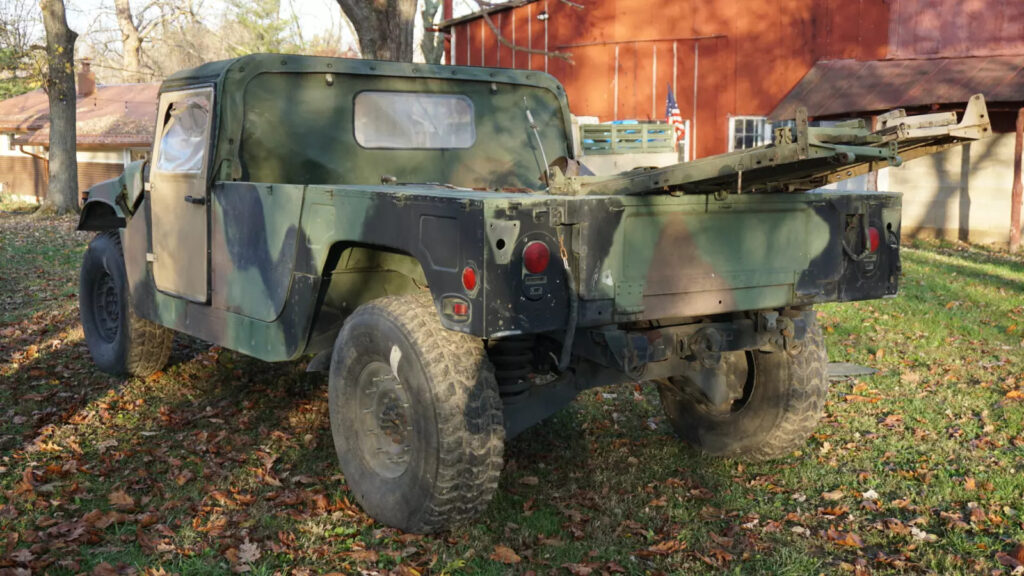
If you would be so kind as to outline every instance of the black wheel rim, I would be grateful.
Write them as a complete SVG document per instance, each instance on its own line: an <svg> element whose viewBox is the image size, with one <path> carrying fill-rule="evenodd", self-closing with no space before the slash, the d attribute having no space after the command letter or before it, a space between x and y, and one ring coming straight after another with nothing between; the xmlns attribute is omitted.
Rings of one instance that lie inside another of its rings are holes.
<svg viewBox="0 0 1024 576"><path fill-rule="evenodd" d="M93 317L100 336L106 343L112 343L117 338L120 328L121 315L119 295L113 278L107 271L103 269L94 281L93 290L92 307Z"/></svg>
<svg viewBox="0 0 1024 576"><path fill-rule="evenodd" d="M409 409L409 398L404 386L388 364L380 361L373 361L360 372L357 383L357 434L359 450L364 460L378 475L393 479L404 473L408 466L412 450L411 439L412 430Z"/></svg>

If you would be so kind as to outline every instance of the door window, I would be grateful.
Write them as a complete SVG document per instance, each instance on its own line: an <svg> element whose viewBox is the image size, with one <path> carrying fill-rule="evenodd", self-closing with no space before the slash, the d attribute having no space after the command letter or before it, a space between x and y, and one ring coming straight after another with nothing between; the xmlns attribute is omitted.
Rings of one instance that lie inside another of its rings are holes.
<svg viewBox="0 0 1024 576"><path fill-rule="evenodd" d="M159 146L159 156L157 160L157 169L165 172L186 173L196 173L202 170L204 153L207 147L206 137L209 118L209 99L204 95L195 95L173 103L169 106Z"/></svg>

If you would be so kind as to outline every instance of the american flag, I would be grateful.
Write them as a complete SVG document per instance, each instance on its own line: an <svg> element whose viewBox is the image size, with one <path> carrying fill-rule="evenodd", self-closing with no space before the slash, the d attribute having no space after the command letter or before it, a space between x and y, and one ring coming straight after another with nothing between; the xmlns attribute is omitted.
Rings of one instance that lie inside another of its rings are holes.
<svg viewBox="0 0 1024 576"><path fill-rule="evenodd" d="M674 126L675 133L674 148L677 148L679 143L684 141L686 136L685 131L685 125L683 121L675 98L671 86L668 86L668 93L666 109L666 118L668 123Z"/></svg>

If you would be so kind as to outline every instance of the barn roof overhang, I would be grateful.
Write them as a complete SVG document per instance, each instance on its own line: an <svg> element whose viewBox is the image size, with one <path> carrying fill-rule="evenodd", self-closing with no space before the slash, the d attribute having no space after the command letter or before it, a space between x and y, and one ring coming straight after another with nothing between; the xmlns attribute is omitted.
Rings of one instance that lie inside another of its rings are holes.
<svg viewBox="0 0 1024 576"><path fill-rule="evenodd" d="M485 8L459 17L443 21L438 24L438 28L442 30L446 30L456 25L481 18L484 15L489 15L495 13L526 5L538 1L536 0L515 0L506 3L491 5L481 4L486 6Z"/></svg>
<svg viewBox="0 0 1024 576"><path fill-rule="evenodd" d="M983 93L990 107L999 107L1000 103L1016 103L1017 108L1024 99L1024 55L861 61L847 59L819 61L812 68L769 115L770 120L794 119L798 107L805 107L811 117L825 117L884 111L895 109L966 103L972 94Z"/></svg>

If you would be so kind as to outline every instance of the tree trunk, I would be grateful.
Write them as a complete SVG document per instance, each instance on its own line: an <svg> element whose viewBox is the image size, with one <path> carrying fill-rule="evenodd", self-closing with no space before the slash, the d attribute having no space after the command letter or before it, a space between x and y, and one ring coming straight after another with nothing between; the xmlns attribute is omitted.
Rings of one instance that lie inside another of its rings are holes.
<svg viewBox="0 0 1024 576"><path fill-rule="evenodd" d="M48 95L50 112L50 135L48 168L49 182L44 208L48 207L60 214L78 210L76 143L76 96L73 54L77 34L68 27L63 0L40 0L46 36L47 69L44 86Z"/></svg>
<svg viewBox="0 0 1024 576"><path fill-rule="evenodd" d="M134 21L129 0L115 0L117 22L121 32L122 40L123 77L126 82L143 82L141 61L142 40L137 26Z"/></svg>
<svg viewBox="0 0 1024 576"><path fill-rule="evenodd" d="M337 0L342 10L355 28L363 57L373 59L412 62L414 45L414 25L417 0Z"/></svg>
<svg viewBox="0 0 1024 576"><path fill-rule="evenodd" d="M435 18L441 6L441 0L424 0L423 4L423 8L421 12L423 25L427 29L424 33L421 43L421 49L426 62L435 64L440 63L444 52L445 44L445 38L443 33L433 31Z"/></svg>

